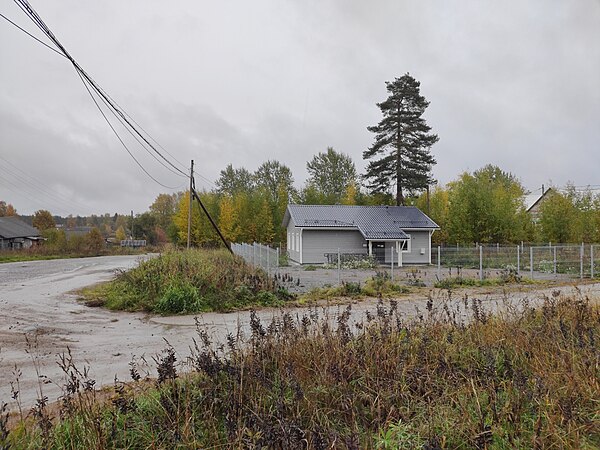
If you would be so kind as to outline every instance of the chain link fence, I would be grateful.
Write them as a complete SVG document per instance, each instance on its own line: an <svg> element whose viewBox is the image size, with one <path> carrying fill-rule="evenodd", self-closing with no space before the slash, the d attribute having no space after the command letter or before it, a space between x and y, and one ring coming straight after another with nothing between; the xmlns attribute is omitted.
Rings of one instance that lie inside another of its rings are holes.
<svg viewBox="0 0 600 450"><path fill-rule="evenodd" d="M251 244L243 243L232 243L231 246L233 252L244 259L249 264L261 268L270 275L276 271L279 266L280 254L279 248L275 248L255 242Z"/></svg>
<svg viewBox="0 0 600 450"><path fill-rule="evenodd" d="M455 276L470 277L476 276L482 279L494 276L501 272L527 276L532 279L571 278L591 278L598 277L600 258L600 245L586 244L551 244L542 246L527 246L523 245L507 246L496 245L492 246L479 245L471 247L442 247L432 248L432 264L437 267L437 275L439 279Z"/></svg>
<svg viewBox="0 0 600 450"><path fill-rule="evenodd" d="M438 282L451 278L481 280L505 277L508 283L516 277L524 277L536 280L558 280L600 278L600 245L553 244L542 246L510 245L481 245L465 247L432 247L432 265L404 265L399 268L398 255L394 253L393 262L382 263L367 255L359 255L350 250L341 249L337 252L326 254L327 264L288 265L286 253L277 248L257 243L232 243L232 250L249 264L263 269L270 276L274 277L291 292L307 292L314 288L337 286L350 283L364 285L369 279L385 277L396 283L409 286L433 286Z"/></svg>

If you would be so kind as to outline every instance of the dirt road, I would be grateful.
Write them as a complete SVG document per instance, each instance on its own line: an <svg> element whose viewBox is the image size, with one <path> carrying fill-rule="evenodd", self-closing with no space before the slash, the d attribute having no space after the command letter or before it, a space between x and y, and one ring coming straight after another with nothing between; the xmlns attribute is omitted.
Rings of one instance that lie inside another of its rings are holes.
<svg viewBox="0 0 600 450"><path fill-rule="evenodd" d="M60 397L63 375L57 363L59 355L69 348L80 369L89 365L91 378L96 380L98 386L112 383L116 377L121 380L129 380L129 364L133 358L144 357L149 363L151 374L155 373L152 357L166 347L165 339L176 349L179 361L184 361L189 353L189 347L197 333L194 316L160 317L137 313L112 312L98 308L90 308L78 303L71 291L111 278L117 269L125 269L135 264L138 258L131 256L107 257L0 264L0 401L7 401L12 409L17 405L11 399L11 383L16 381L15 368L22 373L19 377L20 397L24 408L30 408L40 394L40 388L51 402ZM199 317L200 324L218 341L223 342L227 333L236 333L237 329L247 330L250 318L249 312L223 314L209 313ZM425 309L426 293L399 299L399 310L409 316L414 315L417 308ZM480 297L490 310L498 307L496 301L504 295L500 292L478 291L471 290L468 295ZM353 304L353 321L361 320L366 310L375 310L376 300L366 300ZM511 295L512 301L521 302L525 297L533 301L553 290L518 292ZM583 293L596 299L600 298L600 284L590 284L581 288ZM263 321L270 321L273 316L281 314L281 310L262 310L259 315ZM340 307L334 306L327 310L334 318ZM447 294L432 291L436 300ZM302 315L308 309L298 308L293 313ZM574 287L562 287L561 291L571 291ZM458 298L463 294L456 292L454 296Z"/></svg>

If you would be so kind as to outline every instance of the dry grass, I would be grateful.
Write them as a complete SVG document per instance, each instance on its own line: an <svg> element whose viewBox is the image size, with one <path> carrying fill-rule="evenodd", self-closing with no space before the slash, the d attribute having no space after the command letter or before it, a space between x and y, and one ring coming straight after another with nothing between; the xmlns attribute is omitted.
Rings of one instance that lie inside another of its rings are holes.
<svg viewBox="0 0 600 450"><path fill-rule="evenodd" d="M446 301L436 305L431 300L421 316L407 321L397 310L397 303L381 304L360 323L350 323L350 306L337 317L321 317L317 309L299 318L287 313L265 325L253 314L250 336L230 336L224 346L215 346L201 328L189 358L192 374L179 378L173 350L168 348L157 358L158 378L152 389L126 390L118 383L111 402L103 405L94 401L83 374L75 374L66 395L61 419L47 420L42 405L34 409L33 422L0 435L0 444L17 448L306 448L315 449L412 448L431 449L454 448L564 448L591 449L600 447L600 346L600 311L582 296L562 297L557 294L546 299L538 309L525 304L515 309L507 304L500 315L489 315L477 300ZM132 365L132 379L140 380L139 372Z"/></svg>

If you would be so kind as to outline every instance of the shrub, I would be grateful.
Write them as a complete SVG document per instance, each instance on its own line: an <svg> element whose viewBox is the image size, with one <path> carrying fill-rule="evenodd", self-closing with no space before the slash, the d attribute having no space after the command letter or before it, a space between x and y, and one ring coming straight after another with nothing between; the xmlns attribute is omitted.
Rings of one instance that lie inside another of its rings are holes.
<svg viewBox="0 0 600 450"><path fill-rule="evenodd" d="M155 307L155 311L164 314L176 314L193 312L197 312L201 310L201 306L200 297L196 288L187 282L172 283L166 288L162 296L157 302Z"/></svg>
<svg viewBox="0 0 600 450"><path fill-rule="evenodd" d="M168 251L157 257L140 262L137 267L119 274L115 280L83 294L84 300L104 297L108 308L135 311L140 310L165 314L194 313L208 311L229 311L256 305L275 306L293 298L275 279L268 277L266 273L245 263L243 259L232 255L223 250L194 250Z"/></svg>

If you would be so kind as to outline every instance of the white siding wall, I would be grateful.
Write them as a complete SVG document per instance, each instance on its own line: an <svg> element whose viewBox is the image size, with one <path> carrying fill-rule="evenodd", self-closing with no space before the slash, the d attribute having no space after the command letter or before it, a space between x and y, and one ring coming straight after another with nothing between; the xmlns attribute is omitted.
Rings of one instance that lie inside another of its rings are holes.
<svg viewBox="0 0 600 450"><path fill-rule="evenodd" d="M365 240L359 231L353 230L308 230L304 229L302 238L303 244L303 255L302 262L305 264L318 264L327 262L324 253L336 253L339 247L340 253L347 253L368 254L368 248Z"/></svg>
<svg viewBox="0 0 600 450"><path fill-rule="evenodd" d="M429 235L430 236L429 230L423 231L407 231L405 232L411 236L411 253L402 253L403 259L403 263L408 264L425 264L429 263L430 251ZM423 255L421 252L424 248ZM395 260L397 255L395 253Z"/></svg>
<svg viewBox="0 0 600 450"><path fill-rule="evenodd" d="M293 261L300 262L300 253L299 248L296 244L297 237L299 236L301 230L295 227L292 220L289 221L287 232L288 234L287 251L288 249L289 258Z"/></svg>

